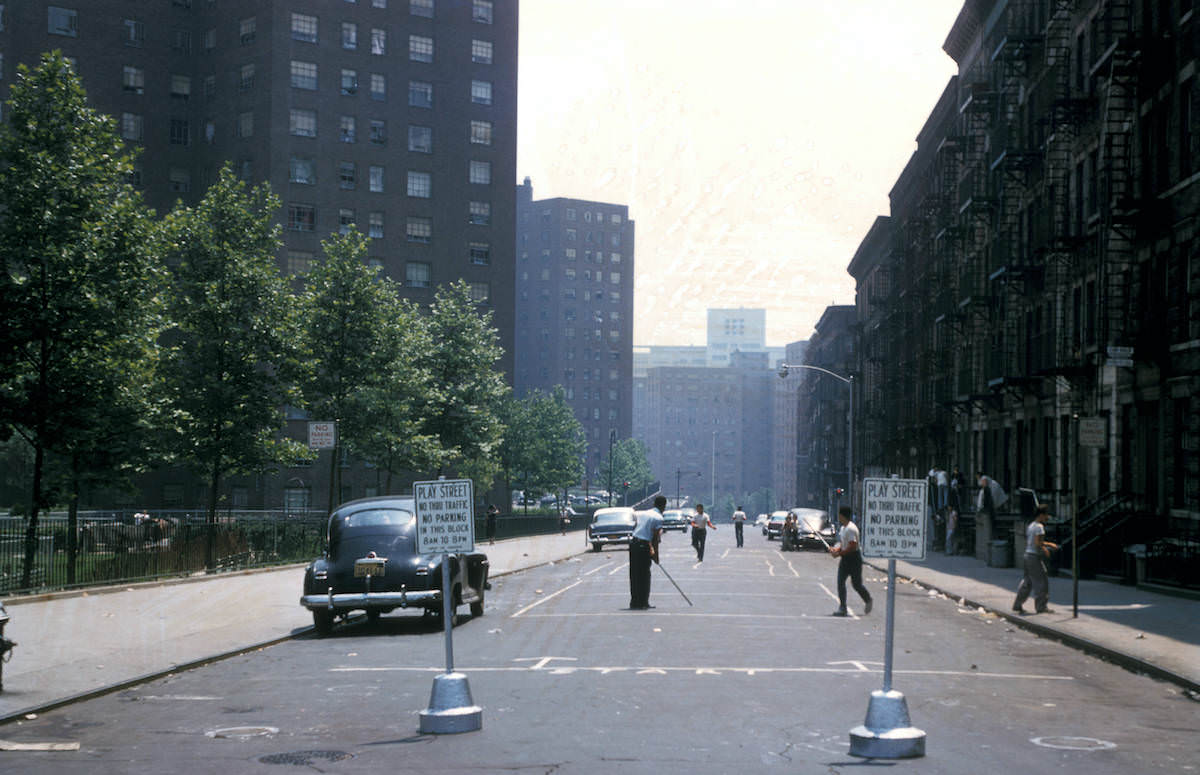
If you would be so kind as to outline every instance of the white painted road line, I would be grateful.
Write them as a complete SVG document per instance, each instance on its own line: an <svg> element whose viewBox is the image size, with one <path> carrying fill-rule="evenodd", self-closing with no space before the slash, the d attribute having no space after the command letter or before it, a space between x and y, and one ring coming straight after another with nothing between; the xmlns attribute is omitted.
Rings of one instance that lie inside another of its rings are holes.
<svg viewBox="0 0 1200 775"><path fill-rule="evenodd" d="M593 574L610 566L611 562L610 563L603 565L597 567L593 569L582 574L584 576L588 576Z"/></svg>
<svg viewBox="0 0 1200 775"><path fill-rule="evenodd" d="M882 668L861 670L858 666L840 667L835 666L817 667L746 667L724 666L705 667L683 666L568 666L554 665L538 666L546 661L539 658L539 664L524 666L495 666L455 667L463 673L541 673L555 675L567 675L575 673L597 673L603 675L621 673L666 675L671 673L714 676L739 675L824 673L829 674L882 674ZM894 669L893 674L1003 679L1074 681L1074 677L1057 674L1049 675L943 670L914 670ZM360 667L347 666L330 668L330 672L343 673L401 672L444 673L445 667L418 667L406 666Z"/></svg>
<svg viewBox="0 0 1200 775"><path fill-rule="evenodd" d="M576 586L583 583L583 580L581 579L565 587L542 598L512 614L509 618L516 618L528 611L546 602Z"/></svg>
<svg viewBox="0 0 1200 775"><path fill-rule="evenodd" d="M822 583L818 582L819 586L836 602L840 604L838 596ZM853 611L848 609L849 617L858 620L860 617L853 613Z"/></svg>
<svg viewBox="0 0 1200 775"><path fill-rule="evenodd" d="M628 561L620 564L615 568L611 571L610 571L608 575L611 576L628 567Z"/></svg>

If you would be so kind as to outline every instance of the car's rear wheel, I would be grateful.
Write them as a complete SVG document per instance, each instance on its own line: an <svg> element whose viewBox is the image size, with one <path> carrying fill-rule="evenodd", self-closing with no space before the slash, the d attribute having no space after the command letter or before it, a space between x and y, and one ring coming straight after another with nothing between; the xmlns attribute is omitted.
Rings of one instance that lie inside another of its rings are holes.
<svg viewBox="0 0 1200 775"><path fill-rule="evenodd" d="M314 625L314 629L318 635L323 636L329 635L333 630L334 616L333 612L326 609L314 609L312 612Z"/></svg>
<svg viewBox="0 0 1200 775"><path fill-rule="evenodd" d="M470 604L470 612L473 617L480 617L484 615L484 606L483 593L480 591L480 599Z"/></svg>
<svg viewBox="0 0 1200 775"><path fill-rule="evenodd" d="M379 621L382 612L377 609L368 609L366 612L366 618L368 622L373 624Z"/></svg>

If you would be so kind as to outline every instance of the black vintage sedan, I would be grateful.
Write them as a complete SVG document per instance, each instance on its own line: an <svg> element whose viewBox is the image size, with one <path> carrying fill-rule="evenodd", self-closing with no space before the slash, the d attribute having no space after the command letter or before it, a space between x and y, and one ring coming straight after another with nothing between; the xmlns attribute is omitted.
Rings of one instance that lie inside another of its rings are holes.
<svg viewBox="0 0 1200 775"><path fill-rule="evenodd" d="M605 544L629 544L637 522L636 515L634 509L629 507L614 507L598 509L594 512L592 520L588 527L588 540L591 544L593 551L600 552Z"/></svg>
<svg viewBox="0 0 1200 775"><path fill-rule="evenodd" d="M797 519L797 543L800 548L809 549L826 549L836 541L836 531L830 522L826 511L812 508L794 508L790 512Z"/></svg>
<svg viewBox="0 0 1200 775"><path fill-rule="evenodd" d="M301 604L312 612L315 630L323 636L331 631L336 618L346 618L352 611L365 611L369 621L398 608L420 608L428 616L442 615L442 554L424 555L416 553L416 531L415 504L412 496L387 496L350 501L338 507L329 518L327 553L306 568ZM457 620L456 609L463 604L469 604L472 616L482 616L489 564L485 553L449 554L452 624Z"/></svg>

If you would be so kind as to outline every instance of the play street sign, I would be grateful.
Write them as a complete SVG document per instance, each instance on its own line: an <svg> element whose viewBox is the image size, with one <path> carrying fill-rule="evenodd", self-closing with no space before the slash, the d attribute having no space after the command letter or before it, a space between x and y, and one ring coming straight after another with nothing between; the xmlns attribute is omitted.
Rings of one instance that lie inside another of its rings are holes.
<svg viewBox="0 0 1200 775"><path fill-rule="evenodd" d="M861 548L864 556L875 558L925 560L925 546L927 482L923 480L869 478L863 480L863 518L861 528Z"/></svg>
<svg viewBox="0 0 1200 775"><path fill-rule="evenodd" d="M422 554L442 554L474 551L473 483L471 479L422 481L414 483L416 515L417 551Z"/></svg>

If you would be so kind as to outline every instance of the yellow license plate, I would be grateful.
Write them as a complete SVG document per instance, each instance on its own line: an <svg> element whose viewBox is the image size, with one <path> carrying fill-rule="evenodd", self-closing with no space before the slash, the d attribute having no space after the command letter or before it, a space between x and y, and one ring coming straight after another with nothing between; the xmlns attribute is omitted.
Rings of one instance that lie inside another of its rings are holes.
<svg viewBox="0 0 1200 775"><path fill-rule="evenodd" d="M386 561L382 559L370 559L366 560L356 560L354 577L364 577L383 576L385 571L385 565Z"/></svg>

